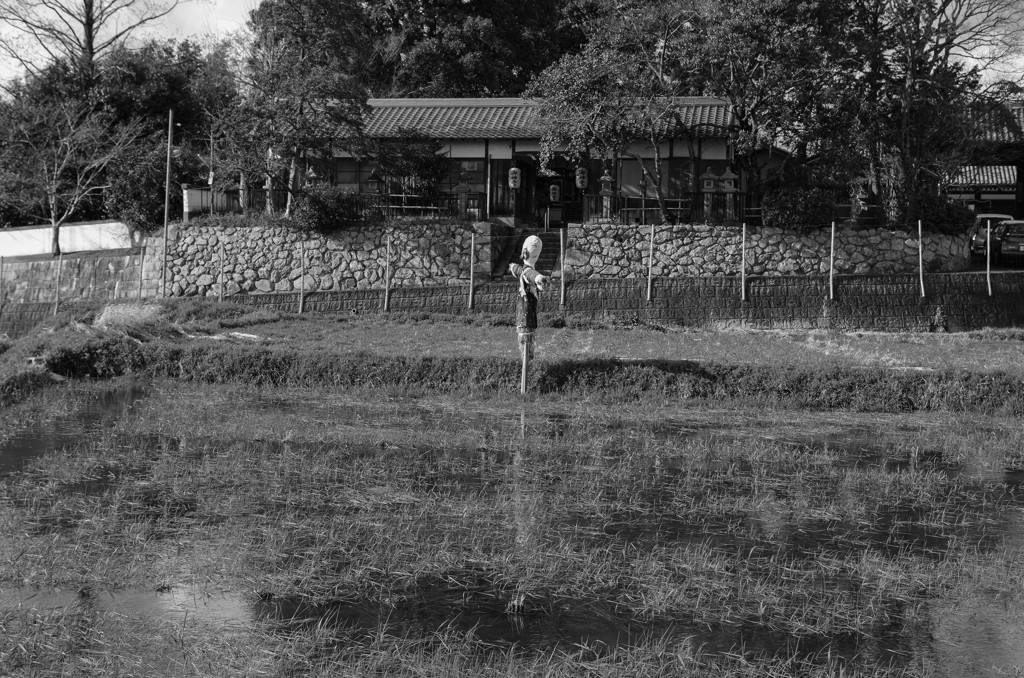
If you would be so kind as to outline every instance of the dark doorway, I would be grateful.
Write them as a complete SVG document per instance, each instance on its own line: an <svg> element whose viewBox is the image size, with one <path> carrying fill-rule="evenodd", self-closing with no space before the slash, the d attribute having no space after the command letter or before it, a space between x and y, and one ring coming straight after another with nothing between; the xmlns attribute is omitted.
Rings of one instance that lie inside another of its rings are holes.
<svg viewBox="0 0 1024 678"><path fill-rule="evenodd" d="M538 153L516 153L512 160L492 160L492 171L491 214L497 216L514 216L521 220L540 226L561 227L570 222L582 222L585 218L585 203L588 194L598 194L601 162L592 162L587 169L586 186L582 189L577 187L576 174L578 166L561 157L555 157L548 164L546 171L541 172ZM509 170L515 166L521 171L521 185L519 191L511 191L508 182Z"/></svg>

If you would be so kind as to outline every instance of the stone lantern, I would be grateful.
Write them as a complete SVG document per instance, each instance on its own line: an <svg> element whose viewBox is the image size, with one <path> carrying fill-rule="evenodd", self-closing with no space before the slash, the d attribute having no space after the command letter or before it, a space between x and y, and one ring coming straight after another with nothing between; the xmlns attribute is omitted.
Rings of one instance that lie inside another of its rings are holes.
<svg viewBox="0 0 1024 678"><path fill-rule="evenodd" d="M367 178L368 189L370 193L377 194L381 193L381 187L383 180L376 167Z"/></svg>
<svg viewBox="0 0 1024 678"><path fill-rule="evenodd" d="M706 221L710 219L714 212L715 204L715 195L719 189L719 177L711 171L709 166L700 177L700 183L703 200L703 209L704 217Z"/></svg>
<svg viewBox="0 0 1024 678"><path fill-rule="evenodd" d="M719 191L725 194L724 198L725 206L725 220L730 221L735 220L738 213L736 194L739 190L737 180L740 177L727 168L719 178Z"/></svg>
<svg viewBox="0 0 1024 678"><path fill-rule="evenodd" d="M608 169L606 168L600 179L601 187L600 195L602 196L602 218L608 219L611 218L611 199L613 192L611 187L613 180Z"/></svg>
<svg viewBox="0 0 1024 678"><path fill-rule="evenodd" d="M470 189L468 182L469 176L465 169L462 169L458 176L458 184L451 190L459 196L459 214L461 218L466 218L468 211L468 196Z"/></svg>

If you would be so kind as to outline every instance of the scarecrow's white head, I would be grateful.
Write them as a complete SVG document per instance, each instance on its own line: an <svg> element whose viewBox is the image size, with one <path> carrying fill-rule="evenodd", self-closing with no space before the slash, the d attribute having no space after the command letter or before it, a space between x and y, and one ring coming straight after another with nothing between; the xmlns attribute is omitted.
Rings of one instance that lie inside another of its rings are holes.
<svg viewBox="0 0 1024 678"><path fill-rule="evenodd" d="M542 246L542 242L540 238L536 236L529 236L524 243L522 251L522 257L524 264L528 264L532 267L535 267L540 255Z"/></svg>

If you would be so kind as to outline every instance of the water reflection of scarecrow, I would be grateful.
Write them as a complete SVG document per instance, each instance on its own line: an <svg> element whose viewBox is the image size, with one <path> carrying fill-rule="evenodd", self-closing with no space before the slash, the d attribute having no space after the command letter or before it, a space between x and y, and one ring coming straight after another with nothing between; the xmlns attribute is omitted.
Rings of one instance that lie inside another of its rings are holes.
<svg viewBox="0 0 1024 678"><path fill-rule="evenodd" d="M530 236L525 240L521 255L523 264L509 263L509 271L519 280L519 291L516 308L516 324L519 348L525 363L533 359L533 347L534 333L537 328L537 309L538 295L545 287L550 278L539 273L535 268L541 252L542 242L538 236Z"/></svg>

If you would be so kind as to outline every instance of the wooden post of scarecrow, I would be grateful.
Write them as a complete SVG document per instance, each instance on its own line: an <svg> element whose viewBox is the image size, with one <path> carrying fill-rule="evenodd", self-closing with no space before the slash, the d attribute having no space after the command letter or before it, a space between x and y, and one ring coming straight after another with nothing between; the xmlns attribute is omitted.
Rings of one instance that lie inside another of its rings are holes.
<svg viewBox="0 0 1024 678"><path fill-rule="evenodd" d="M509 269L519 282L516 310L516 326L519 348L522 360L521 387L521 394L526 395L530 361L533 359L534 343L534 334L537 327L537 300L539 292L543 290L549 280L548 276L541 275L535 268L543 242L536 236L529 236L524 243L521 255L523 264L510 263Z"/></svg>

